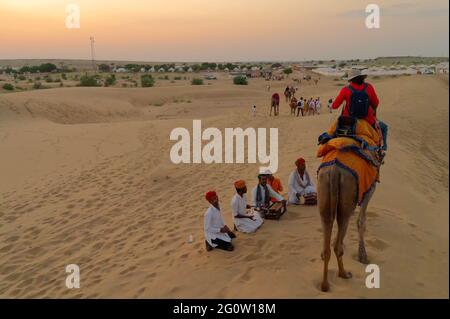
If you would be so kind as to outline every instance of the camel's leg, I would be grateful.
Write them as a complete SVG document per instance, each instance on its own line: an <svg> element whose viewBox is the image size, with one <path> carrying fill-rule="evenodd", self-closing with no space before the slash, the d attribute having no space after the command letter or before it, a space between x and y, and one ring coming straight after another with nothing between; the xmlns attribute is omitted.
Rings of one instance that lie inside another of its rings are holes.
<svg viewBox="0 0 450 319"><path fill-rule="evenodd" d="M347 279L352 277L351 273L346 271L343 262L344 249L343 244L350 219L356 207L355 199L357 192L356 182L354 177L348 172L346 170L340 169L341 175L340 173L339 188L340 191L339 196L339 201L337 215L336 217L338 226L338 231L334 247L334 251L337 258L339 273L339 277Z"/></svg>
<svg viewBox="0 0 450 319"><path fill-rule="evenodd" d="M338 190L334 187L337 183L332 181L334 176L332 174L336 172L335 167L326 167L319 172L318 181L318 201L323 233L323 248L321 256L324 263L323 270L323 278L321 286L321 290L325 292L329 291L328 272L328 266L331 256L331 238L333 225L336 213L337 203L337 196Z"/></svg>
<svg viewBox="0 0 450 319"><path fill-rule="evenodd" d="M321 291L325 292L329 291L328 272L328 266L331 256L331 238L333 225L333 221L330 221L326 219L322 221L323 237L323 248L321 256L324 263L323 272L323 278L321 286Z"/></svg>
<svg viewBox="0 0 450 319"><path fill-rule="evenodd" d="M366 228L366 212L368 207L368 203L369 203L375 191L375 187L371 192L366 195L366 197L362 203L360 208L360 212L358 218L357 223L359 239L358 258L360 263L367 264L369 264L369 262L365 248L364 235Z"/></svg>
<svg viewBox="0 0 450 319"><path fill-rule="evenodd" d="M353 210L350 207L350 211L338 211L337 216L338 231L334 246L334 251L337 259L339 272L339 277L346 279L353 277L351 273L346 271L343 262L343 257L344 253L343 242L345 237L349 222L351 214Z"/></svg>

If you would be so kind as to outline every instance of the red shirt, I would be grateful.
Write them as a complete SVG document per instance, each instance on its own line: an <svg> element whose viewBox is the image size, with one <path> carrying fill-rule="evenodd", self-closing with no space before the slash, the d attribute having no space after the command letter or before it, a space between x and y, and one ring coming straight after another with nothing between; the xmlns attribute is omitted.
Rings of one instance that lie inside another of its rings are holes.
<svg viewBox="0 0 450 319"><path fill-rule="evenodd" d="M343 110L342 115L346 116L350 115L349 114L348 106L350 105L350 98L352 93L350 89L346 86L342 88L339 94L333 103L331 108L335 109L339 108L344 101L346 102ZM372 125L376 122L376 118L373 112L372 108L377 108L378 104L379 104L379 100L375 91L371 84L367 83L367 87L366 92L369 97L369 103L373 107L369 108L367 117L365 119ZM360 85L353 83L349 83L353 88L358 91L362 91L364 88L364 83Z"/></svg>

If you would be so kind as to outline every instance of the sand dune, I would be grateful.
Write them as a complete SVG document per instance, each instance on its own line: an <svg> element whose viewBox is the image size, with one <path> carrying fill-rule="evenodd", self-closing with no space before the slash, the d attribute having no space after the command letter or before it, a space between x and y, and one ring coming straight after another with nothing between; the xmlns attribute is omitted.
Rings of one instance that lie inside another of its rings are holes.
<svg viewBox="0 0 450 319"><path fill-rule="evenodd" d="M370 260L381 267L381 289L365 288L365 267L356 261L357 245L356 218L352 222L346 240L345 263L355 277L347 282L337 277L335 259L331 263L331 292L326 294L319 291L322 264L320 258L322 239L318 210L314 207L291 207L280 222L267 221L255 235L238 234L235 252L205 251L202 224L207 203L203 199L204 191L213 188L219 192L226 221L231 224L230 200L233 194L232 182L238 178L247 180L251 187L256 183L257 165L227 164L176 166L169 161L170 131L176 127L192 128L192 119L202 119L204 127L279 127L280 165L278 174L287 189L287 179L297 157L303 155L313 176L320 162L315 156L317 138L338 115L328 114L325 105L320 116L291 119L287 105L282 101L280 118L269 120L267 102L274 89L281 93L286 82L272 84L272 92L267 92L264 80L252 80L248 87L237 87L224 80L202 87L187 86L143 89L65 88L0 95L0 297L78 297L199 298L226 297L297 298L304 297L337 298L448 297L448 111L448 81L437 77L409 77L374 79L381 101L379 114L390 126L390 147L379 185L368 211L367 247ZM318 85L302 86L300 94L307 97L320 95L324 102L337 94L339 87L330 79L323 78ZM65 264L77 263L81 269L81 289L70 290L65 287ZM257 118L251 118L250 108L255 103L258 108ZM195 242L187 243L191 233Z"/></svg>

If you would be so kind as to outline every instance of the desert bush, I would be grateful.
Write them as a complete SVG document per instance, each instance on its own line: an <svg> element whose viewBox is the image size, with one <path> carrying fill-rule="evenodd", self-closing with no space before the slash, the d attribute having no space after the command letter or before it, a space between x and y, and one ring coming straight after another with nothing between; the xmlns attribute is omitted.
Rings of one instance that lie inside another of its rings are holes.
<svg viewBox="0 0 450 319"><path fill-rule="evenodd" d="M18 79L22 81L26 80L26 77L24 75L20 75L19 74Z"/></svg>
<svg viewBox="0 0 450 319"><path fill-rule="evenodd" d="M175 79L173 80L181 80L182 78L183 77L177 76L173 78Z"/></svg>
<svg viewBox="0 0 450 319"><path fill-rule="evenodd" d="M90 76L86 74L80 77L80 79L79 86L86 87L94 87L99 86L99 84L97 80L94 76Z"/></svg>
<svg viewBox="0 0 450 319"><path fill-rule="evenodd" d="M33 89L39 89L43 88L41 82L35 82L33 85Z"/></svg>
<svg viewBox="0 0 450 319"><path fill-rule="evenodd" d="M244 76L236 76L235 78L234 76L233 83L236 85L248 85L248 82L246 77Z"/></svg>
<svg viewBox="0 0 450 319"><path fill-rule="evenodd" d="M1 87L5 90L11 91L14 90L14 86L13 85L9 83L6 83Z"/></svg>
<svg viewBox="0 0 450 319"><path fill-rule="evenodd" d="M50 77L46 77L45 80L47 83L52 83L53 81L54 80Z"/></svg>
<svg viewBox="0 0 450 319"><path fill-rule="evenodd" d="M61 77L63 80L67 80L67 76L64 72L63 74L62 72Z"/></svg>
<svg viewBox="0 0 450 319"><path fill-rule="evenodd" d="M116 78L114 74L110 74L105 80L105 84L104 82L105 87L106 87L110 86L115 85L116 82Z"/></svg>
<svg viewBox="0 0 450 319"><path fill-rule="evenodd" d="M204 84L203 79L198 78L194 78L191 82L192 85L202 85Z"/></svg>
<svg viewBox="0 0 450 319"><path fill-rule="evenodd" d="M155 81L151 74L144 74L142 75L141 76L141 86L144 87L153 87L155 83Z"/></svg>
<svg viewBox="0 0 450 319"><path fill-rule="evenodd" d="M293 72L292 68L286 68L283 70L283 74L284 72L288 77L288 75L293 73Z"/></svg>

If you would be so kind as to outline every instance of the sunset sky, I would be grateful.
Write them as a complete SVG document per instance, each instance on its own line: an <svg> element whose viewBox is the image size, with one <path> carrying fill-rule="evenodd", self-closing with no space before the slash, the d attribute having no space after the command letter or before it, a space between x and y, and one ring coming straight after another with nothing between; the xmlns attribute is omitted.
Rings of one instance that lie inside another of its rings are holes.
<svg viewBox="0 0 450 319"><path fill-rule="evenodd" d="M290 60L368 58L380 56L404 55L449 56L449 0L396 0L372 1L350 0L146 0L119 1L115 0L0 0L0 59L47 58L90 59L89 36L94 35L96 40L96 57L100 60L180 61L229 61ZM377 3L381 9L381 29L367 29L365 25L365 6L370 3ZM80 29L66 29L66 4L77 3L80 8Z"/></svg>

